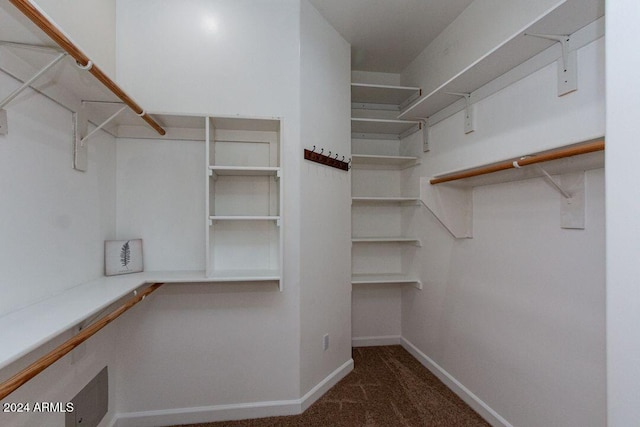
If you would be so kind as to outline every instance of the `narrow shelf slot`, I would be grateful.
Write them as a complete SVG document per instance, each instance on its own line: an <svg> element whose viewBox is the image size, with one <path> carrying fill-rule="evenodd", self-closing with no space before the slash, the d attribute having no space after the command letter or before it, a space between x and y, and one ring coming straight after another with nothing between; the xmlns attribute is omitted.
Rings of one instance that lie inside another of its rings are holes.
<svg viewBox="0 0 640 427"><path fill-rule="evenodd" d="M417 202L419 199L415 197L352 197L352 202L371 203L394 203L413 202Z"/></svg>

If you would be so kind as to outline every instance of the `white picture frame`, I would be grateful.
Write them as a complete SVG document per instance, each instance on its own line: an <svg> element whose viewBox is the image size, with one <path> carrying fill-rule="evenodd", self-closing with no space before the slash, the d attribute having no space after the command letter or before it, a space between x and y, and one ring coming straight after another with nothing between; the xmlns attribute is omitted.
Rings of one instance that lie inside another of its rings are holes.
<svg viewBox="0 0 640 427"><path fill-rule="evenodd" d="M143 271L143 262L142 239L129 239L127 240L115 240L105 241L105 275L108 276L134 273Z"/></svg>

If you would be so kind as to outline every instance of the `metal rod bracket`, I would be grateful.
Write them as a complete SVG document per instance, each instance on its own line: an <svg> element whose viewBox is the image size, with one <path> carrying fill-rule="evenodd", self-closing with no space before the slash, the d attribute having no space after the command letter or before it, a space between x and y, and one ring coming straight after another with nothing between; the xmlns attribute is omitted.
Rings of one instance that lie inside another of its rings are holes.
<svg viewBox="0 0 640 427"><path fill-rule="evenodd" d="M539 165L535 165L537 168L544 176L551 185L566 199L571 199L572 195L570 194L564 189L562 187L543 167Z"/></svg>
<svg viewBox="0 0 640 427"><path fill-rule="evenodd" d="M577 56L575 50L570 50L571 36L569 35L539 34L533 33L525 33L525 35L554 41L560 43L562 51L562 62L558 68L558 96L562 96L577 90Z"/></svg>

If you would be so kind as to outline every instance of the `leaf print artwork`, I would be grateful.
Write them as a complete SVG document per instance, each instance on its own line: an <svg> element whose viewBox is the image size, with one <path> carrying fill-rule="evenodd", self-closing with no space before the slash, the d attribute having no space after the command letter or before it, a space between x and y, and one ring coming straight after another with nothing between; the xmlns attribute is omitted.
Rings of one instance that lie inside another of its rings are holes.
<svg viewBox="0 0 640 427"><path fill-rule="evenodd" d="M131 258L131 254L129 242L131 241L127 241L122 247L121 249L120 258L121 263L123 267L127 267L130 262Z"/></svg>

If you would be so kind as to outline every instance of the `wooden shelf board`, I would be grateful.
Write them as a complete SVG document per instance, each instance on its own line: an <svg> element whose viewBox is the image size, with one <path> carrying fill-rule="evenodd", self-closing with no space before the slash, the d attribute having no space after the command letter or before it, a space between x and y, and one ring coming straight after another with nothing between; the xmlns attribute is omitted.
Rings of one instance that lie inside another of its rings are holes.
<svg viewBox="0 0 640 427"><path fill-rule="evenodd" d="M431 92L426 94L404 110L398 117L406 119L430 117L441 110L458 101L460 97L448 94L445 92L466 93L471 93L553 45L556 42L523 35L527 33L556 34L571 34L599 18L602 12L599 0L568 0L546 16L531 24L525 31L512 35L508 41L472 64Z"/></svg>
<svg viewBox="0 0 640 427"><path fill-rule="evenodd" d="M418 96L420 92L420 88L416 87L411 87L384 85L357 83L351 83L351 99L352 103L381 104L395 105L399 106L412 97Z"/></svg>

